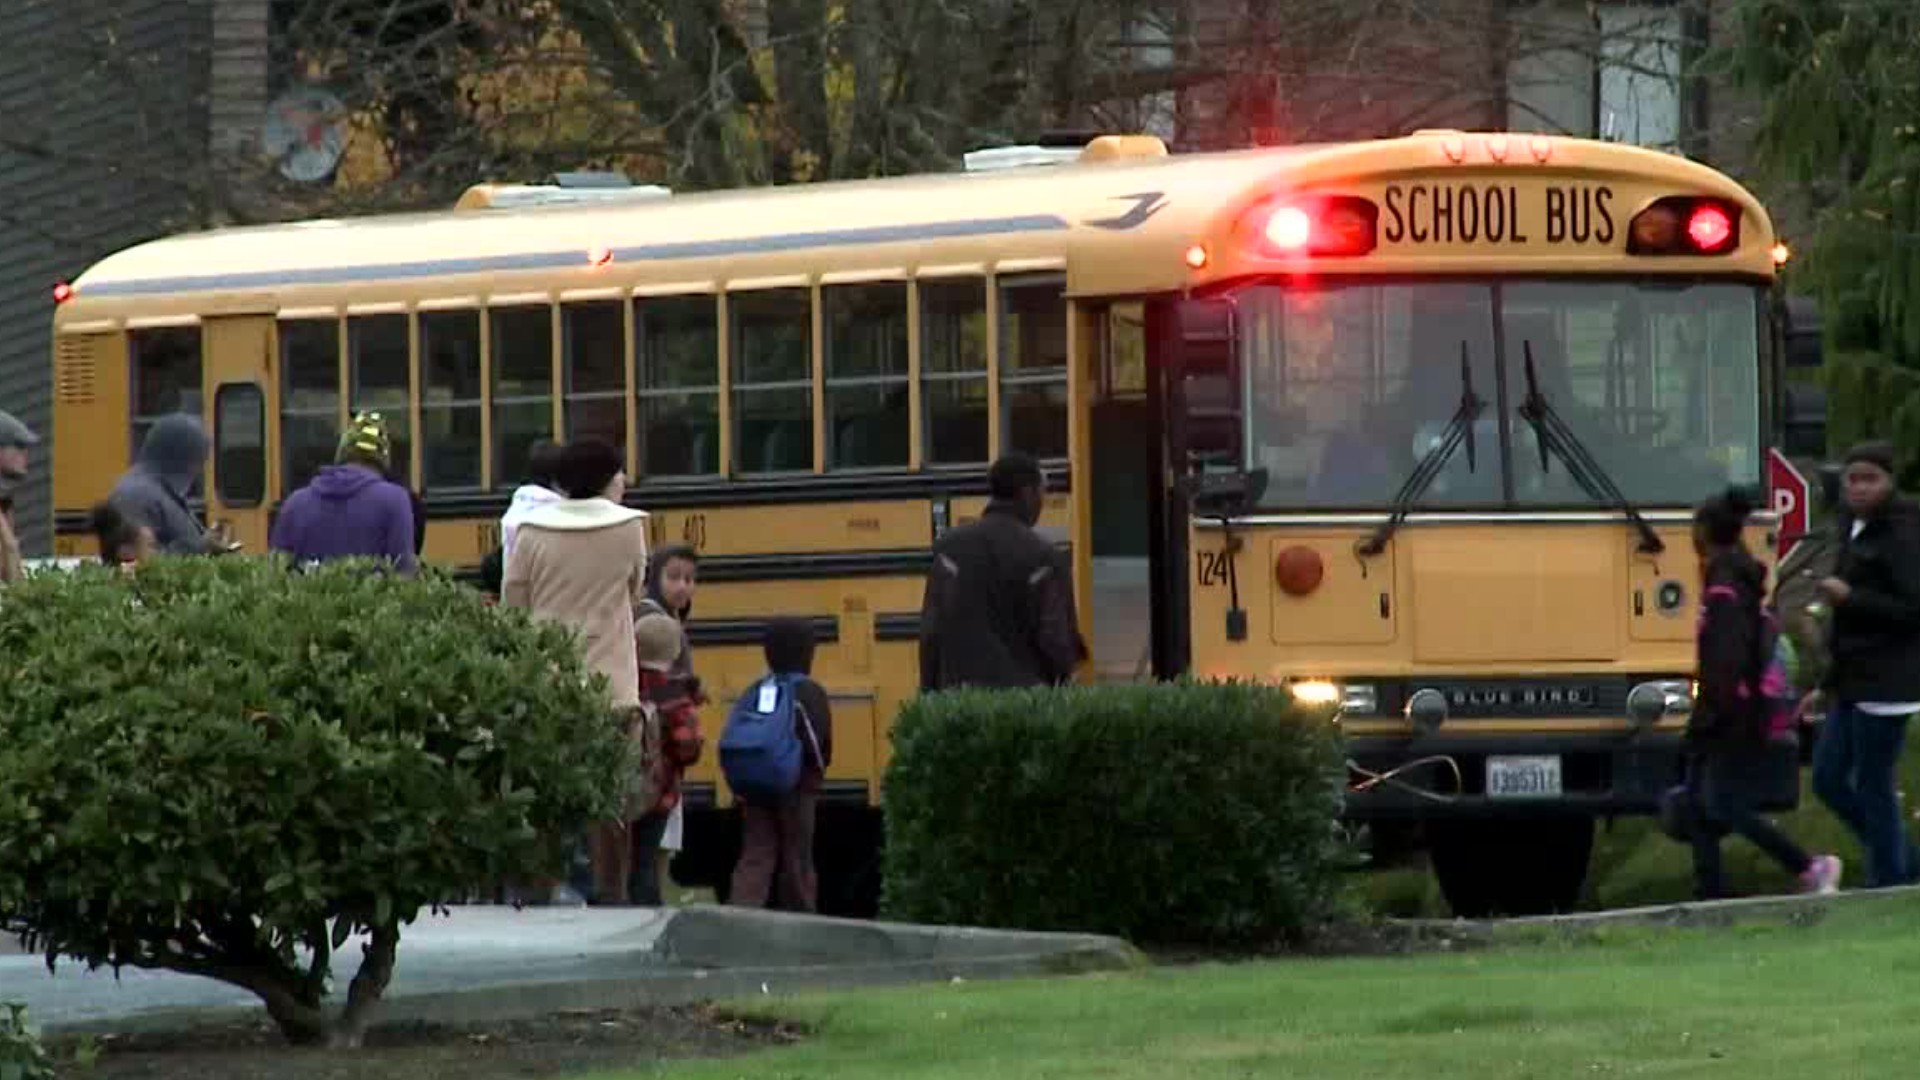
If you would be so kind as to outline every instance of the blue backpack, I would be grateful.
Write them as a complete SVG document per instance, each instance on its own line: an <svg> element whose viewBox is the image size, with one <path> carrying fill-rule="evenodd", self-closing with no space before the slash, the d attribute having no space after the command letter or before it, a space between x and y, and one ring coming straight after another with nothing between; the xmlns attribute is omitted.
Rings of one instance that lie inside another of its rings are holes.
<svg viewBox="0 0 1920 1080"><path fill-rule="evenodd" d="M747 689L733 704L718 744L721 771L732 792L755 801L778 801L796 791L805 763L805 750L797 730L796 718L806 725L809 738L813 733L804 709L796 700L794 689L804 676L771 674Z"/></svg>

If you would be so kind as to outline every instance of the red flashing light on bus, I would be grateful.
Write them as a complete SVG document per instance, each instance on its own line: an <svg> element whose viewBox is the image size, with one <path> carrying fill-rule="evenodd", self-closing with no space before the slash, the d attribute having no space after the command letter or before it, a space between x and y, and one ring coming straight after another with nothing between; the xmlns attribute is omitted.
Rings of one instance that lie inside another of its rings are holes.
<svg viewBox="0 0 1920 1080"><path fill-rule="evenodd" d="M1687 233L1696 248L1702 252L1711 253L1717 252L1727 246L1733 236L1734 228L1730 215L1719 206L1711 203L1703 203L1694 207L1688 219Z"/></svg>
<svg viewBox="0 0 1920 1080"><path fill-rule="evenodd" d="M1727 254L1739 247L1740 208L1730 201L1713 198L1671 197L1658 200L1632 218L1628 231L1628 253L1638 255L1667 256L1710 256Z"/></svg>
<svg viewBox="0 0 1920 1080"><path fill-rule="evenodd" d="M65 303L73 297L74 291L71 285L61 281L55 285L52 291L53 299L56 305Z"/></svg>
<svg viewBox="0 0 1920 1080"><path fill-rule="evenodd" d="M1191 269L1197 271L1205 269L1210 261L1208 251L1203 245L1196 244L1189 247L1184 254L1185 264Z"/></svg>
<svg viewBox="0 0 1920 1080"><path fill-rule="evenodd" d="M590 265L596 267L608 265L613 259L613 252L610 247L603 245L597 245L589 249L587 256Z"/></svg>
<svg viewBox="0 0 1920 1080"><path fill-rule="evenodd" d="M1273 211L1266 221L1263 232L1269 244L1283 251L1293 252L1305 249L1313 237L1312 221L1306 211L1296 206L1282 206Z"/></svg>
<svg viewBox="0 0 1920 1080"><path fill-rule="evenodd" d="M1279 201L1258 208L1248 217L1254 226L1250 231L1255 248L1269 256L1322 256L1353 257L1370 253L1377 245L1378 207L1368 200L1349 196L1326 196Z"/></svg>

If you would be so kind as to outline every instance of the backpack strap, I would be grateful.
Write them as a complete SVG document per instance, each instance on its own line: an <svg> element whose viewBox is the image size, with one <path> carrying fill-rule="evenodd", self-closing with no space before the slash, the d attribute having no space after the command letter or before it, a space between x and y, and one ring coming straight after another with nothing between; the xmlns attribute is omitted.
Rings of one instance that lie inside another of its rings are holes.
<svg viewBox="0 0 1920 1080"><path fill-rule="evenodd" d="M784 690L793 696L793 705L796 715L800 721L808 744L813 753L815 763L824 771L825 767L824 757L819 744L817 734L809 713L797 693L797 687L801 679L794 677L781 677L781 682Z"/></svg>

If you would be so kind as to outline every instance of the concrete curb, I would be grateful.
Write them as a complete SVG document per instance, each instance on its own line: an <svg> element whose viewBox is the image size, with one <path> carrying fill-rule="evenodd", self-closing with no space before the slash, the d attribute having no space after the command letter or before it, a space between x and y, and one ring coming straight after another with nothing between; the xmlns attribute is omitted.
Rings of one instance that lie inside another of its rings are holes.
<svg viewBox="0 0 1920 1080"><path fill-rule="evenodd" d="M1144 956L1120 939L1091 934L1002 930L866 921L701 905L679 909L655 942L655 954L666 964L696 968L805 968L828 965L964 962L1042 955L1074 955L1105 959L1116 969L1144 964Z"/></svg>
<svg viewBox="0 0 1920 1080"><path fill-rule="evenodd" d="M1457 937L1492 943L1534 941L1544 935L1574 936L1610 927L1675 928L1719 928L1760 923L1808 924L1820 921L1832 910L1842 907L1861 907L1883 903L1909 902L1920 895L1920 885L1846 892L1828 896L1794 894L1648 906L1596 912L1486 920L1395 920L1395 925L1447 933Z"/></svg>

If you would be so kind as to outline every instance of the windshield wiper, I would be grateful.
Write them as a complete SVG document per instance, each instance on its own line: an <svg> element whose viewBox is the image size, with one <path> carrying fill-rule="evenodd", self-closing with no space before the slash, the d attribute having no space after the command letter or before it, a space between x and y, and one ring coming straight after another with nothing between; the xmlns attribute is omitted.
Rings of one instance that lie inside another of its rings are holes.
<svg viewBox="0 0 1920 1080"><path fill-rule="evenodd" d="M1393 499L1389 516L1356 550L1362 557L1379 555L1415 504L1438 477L1453 454L1464 442L1469 471L1477 471L1477 457L1474 431L1475 423L1486 404L1473 390L1468 344L1464 339L1461 343L1461 396L1458 407L1438 440L1420 459Z"/></svg>
<svg viewBox="0 0 1920 1080"><path fill-rule="evenodd" d="M1561 457L1571 477L1593 500L1609 503L1627 516L1639 533L1641 553L1660 554L1666 547L1636 506L1626 496L1540 391L1530 341L1522 341L1527 394L1517 412L1534 431L1540 454L1542 475L1547 472L1551 452Z"/></svg>

